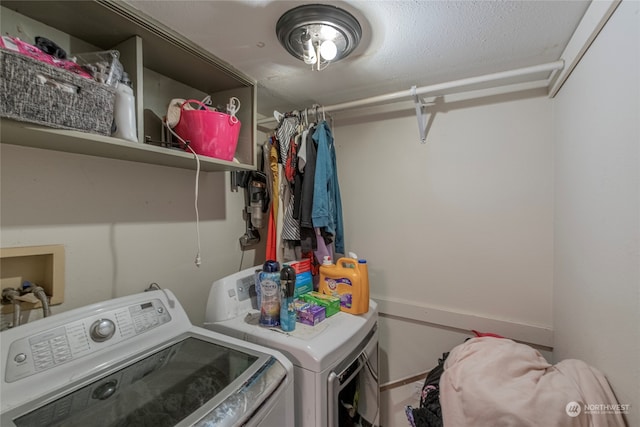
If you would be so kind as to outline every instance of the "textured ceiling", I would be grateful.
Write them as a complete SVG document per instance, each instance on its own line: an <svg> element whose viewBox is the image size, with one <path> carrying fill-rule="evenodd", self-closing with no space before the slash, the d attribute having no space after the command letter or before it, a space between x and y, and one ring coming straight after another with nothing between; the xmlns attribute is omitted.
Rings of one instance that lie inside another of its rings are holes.
<svg viewBox="0 0 640 427"><path fill-rule="evenodd" d="M310 106L315 103L329 105L422 86L550 62L557 61L589 5L589 1L576 0L518 1L452 1L410 0L312 2L333 4L350 12L360 21L364 34L360 45L349 57L318 73L288 54L279 44L275 32L275 25L279 17L288 10L308 1L237 0L233 1L166 1L128 0L130 4L182 34L251 77L258 82L258 112L269 116L274 108L282 111Z"/></svg>

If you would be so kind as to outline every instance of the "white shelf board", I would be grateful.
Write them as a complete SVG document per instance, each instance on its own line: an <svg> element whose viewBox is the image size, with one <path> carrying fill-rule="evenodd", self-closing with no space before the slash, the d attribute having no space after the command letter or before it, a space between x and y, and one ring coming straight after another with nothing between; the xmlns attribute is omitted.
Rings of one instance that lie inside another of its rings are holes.
<svg viewBox="0 0 640 427"><path fill-rule="evenodd" d="M87 155L188 169L196 169L196 163L191 153L147 144L134 143L121 139L83 132L50 128L8 119L0 119L0 141L3 143ZM217 171L250 170L256 169L253 165L242 164L199 155L201 171Z"/></svg>

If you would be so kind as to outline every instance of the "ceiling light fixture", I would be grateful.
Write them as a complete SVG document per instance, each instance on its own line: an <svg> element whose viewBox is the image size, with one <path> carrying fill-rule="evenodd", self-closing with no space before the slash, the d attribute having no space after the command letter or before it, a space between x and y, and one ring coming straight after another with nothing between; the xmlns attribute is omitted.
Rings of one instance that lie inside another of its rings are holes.
<svg viewBox="0 0 640 427"><path fill-rule="evenodd" d="M330 62L335 62L346 57L357 47L362 35L362 29L356 18L344 10L334 6L325 4L306 4L290 10L281 16L276 25L276 31L279 41L289 53L319 71L327 67Z"/></svg>

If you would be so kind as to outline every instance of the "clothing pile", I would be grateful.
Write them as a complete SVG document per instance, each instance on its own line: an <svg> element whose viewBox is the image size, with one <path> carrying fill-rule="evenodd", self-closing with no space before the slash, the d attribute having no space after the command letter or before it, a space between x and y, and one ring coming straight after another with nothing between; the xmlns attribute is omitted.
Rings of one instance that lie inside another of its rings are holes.
<svg viewBox="0 0 640 427"><path fill-rule="evenodd" d="M450 353L446 352L438 361L438 365L428 373L423 387L421 391L420 404L419 408L414 408L410 406L406 406L406 414L411 426L412 427L442 427L443 425L440 401L440 388L439 384L441 376L444 370L444 363Z"/></svg>
<svg viewBox="0 0 640 427"><path fill-rule="evenodd" d="M284 262L305 258L313 259L315 266L327 256L334 258L334 253L344 254L344 241L341 198L339 189L334 141L328 121L323 120L318 123L307 123L299 113L293 112L281 116L275 132L263 146L263 169L267 176L269 195L272 203L269 217L266 258Z"/></svg>
<svg viewBox="0 0 640 427"><path fill-rule="evenodd" d="M468 340L453 349L441 359L438 367L429 373L418 410L407 406L406 412L410 424L415 427L453 426L494 427L626 427L623 415L626 405L620 405L605 377L601 372L580 360L568 359L553 365L547 362L538 351L527 345L485 334Z"/></svg>

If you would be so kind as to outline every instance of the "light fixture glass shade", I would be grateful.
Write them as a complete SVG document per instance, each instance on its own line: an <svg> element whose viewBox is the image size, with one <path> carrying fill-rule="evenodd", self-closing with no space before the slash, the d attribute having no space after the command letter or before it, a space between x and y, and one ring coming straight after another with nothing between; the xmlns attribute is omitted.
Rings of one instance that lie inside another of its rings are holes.
<svg viewBox="0 0 640 427"><path fill-rule="evenodd" d="M308 64L315 64L317 69L344 58L356 48L362 36L362 29L355 17L342 9L326 4L307 4L292 9L281 16L276 25L276 32L280 42L290 54Z"/></svg>
<svg viewBox="0 0 640 427"><path fill-rule="evenodd" d="M328 61L332 60L336 57L337 53L337 47L335 43L331 40L325 40L320 46L319 50L322 58Z"/></svg>

